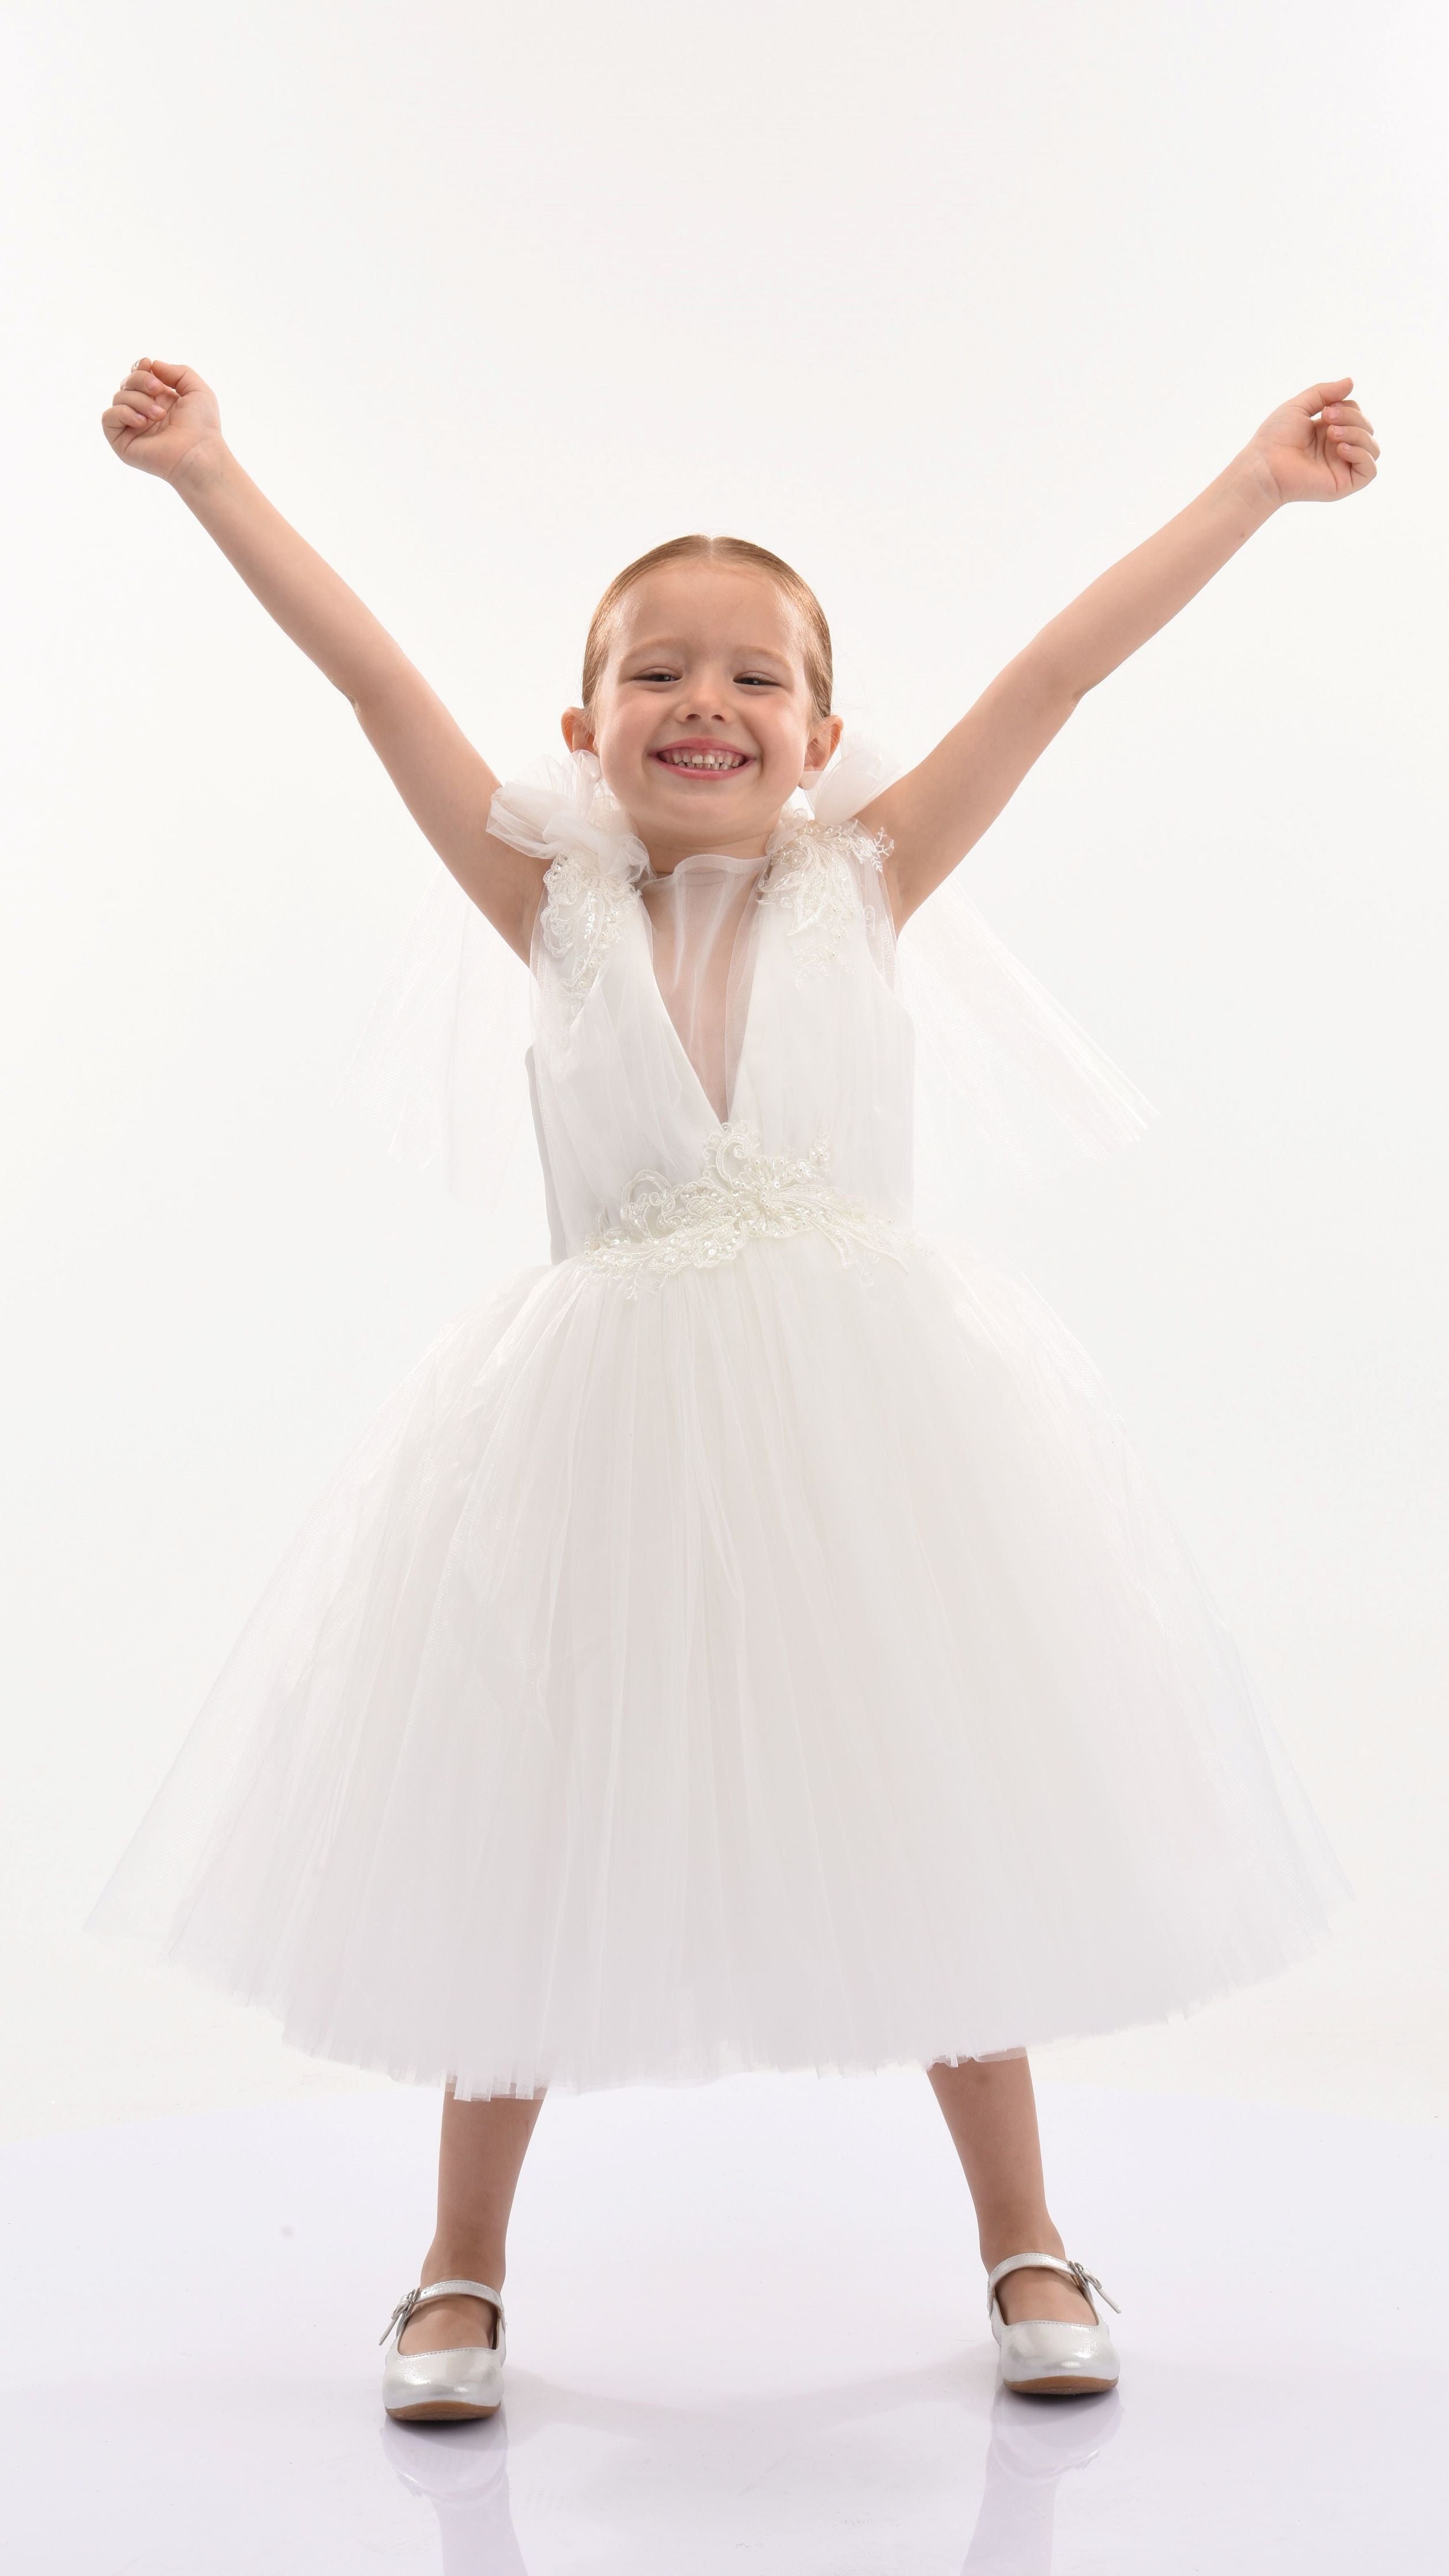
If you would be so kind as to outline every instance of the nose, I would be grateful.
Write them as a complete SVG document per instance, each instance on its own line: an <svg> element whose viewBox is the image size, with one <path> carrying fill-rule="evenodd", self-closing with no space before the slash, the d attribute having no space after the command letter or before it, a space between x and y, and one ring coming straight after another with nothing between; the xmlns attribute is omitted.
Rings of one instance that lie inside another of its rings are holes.
<svg viewBox="0 0 1449 2576"><path fill-rule="evenodd" d="M681 685L677 706L681 722L726 726L730 720L729 694L722 672L703 669L687 673Z"/></svg>

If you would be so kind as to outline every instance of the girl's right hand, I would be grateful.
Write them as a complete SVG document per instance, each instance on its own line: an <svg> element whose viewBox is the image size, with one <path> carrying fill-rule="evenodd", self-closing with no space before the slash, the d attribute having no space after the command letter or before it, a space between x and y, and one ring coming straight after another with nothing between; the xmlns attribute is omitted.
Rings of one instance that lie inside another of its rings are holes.
<svg viewBox="0 0 1449 2576"><path fill-rule="evenodd" d="M100 420L103 431L114 452L125 462L171 482L181 466L206 442L220 442L221 429L218 403L211 389L194 370L182 364L142 358L124 380Z"/></svg>

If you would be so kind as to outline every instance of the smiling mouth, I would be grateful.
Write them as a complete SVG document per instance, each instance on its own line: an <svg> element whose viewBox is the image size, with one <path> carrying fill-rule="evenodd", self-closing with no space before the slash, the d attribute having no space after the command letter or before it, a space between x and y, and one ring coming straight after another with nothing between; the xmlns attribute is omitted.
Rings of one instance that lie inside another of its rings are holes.
<svg viewBox="0 0 1449 2576"><path fill-rule="evenodd" d="M654 761L676 772L696 776L718 777L736 774L751 764L752 756L732 746L721 746L710 748L680 745L665 747L649 755Z"/></svg>

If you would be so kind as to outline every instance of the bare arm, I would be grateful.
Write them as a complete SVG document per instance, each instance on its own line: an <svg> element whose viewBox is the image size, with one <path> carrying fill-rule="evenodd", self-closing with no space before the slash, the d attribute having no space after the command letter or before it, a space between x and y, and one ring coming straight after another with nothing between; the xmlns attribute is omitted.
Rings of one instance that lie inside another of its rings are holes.
<svg viewBox="0 0 1449 2576"><path fill-rule="evenodd" d="M121 458L169 481L269 613L348 700L409 810L444 863L511 945L526 959L544 871L542 864L488 834L485 821L498 780L421 675L361 600L270 503L225 446L215 396L191 368L154 360L132 371L101 419L107 438Z"/></svg>
<svg viewBox="0 0 1449 2576"><path fill-rule="evenodd" d="M1373 478L1379 450L1357 403L1347 400L1352 378L1311 387L1266 419L1245 449L1185 509L1091 584L1003 669L962 719L918 766L865 808L862 820L889 833L895 846L887 871L895 921L899 927L985 832L1084 695L1167 623L1286 500L1343 498Z"/></svg>

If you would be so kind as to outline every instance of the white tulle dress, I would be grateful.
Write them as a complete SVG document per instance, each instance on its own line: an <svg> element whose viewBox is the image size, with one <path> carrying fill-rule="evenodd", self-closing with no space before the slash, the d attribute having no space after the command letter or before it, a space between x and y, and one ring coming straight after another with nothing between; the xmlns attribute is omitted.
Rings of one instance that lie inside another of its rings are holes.
<svg viewBox="0 0 1449 2576"><path fill-rule="evenodd" d="M879 844L855 821L788 809L762 861L696 855L662 878L584 762L567 778L499 791L491 828L550 859L529 978L533 1112L547 1183L553 1254L452 1324L394 1394L297 1537L90 1919L97 1931L131 1931L279 2018L301 2049L477 2095L709 2078L748 2068L856 2070L980 2054L1162 2018L1280 1967L1318 1941L1339 1876L1201 1584L1080 1349L1027 1289L986 1257L929 1241L912 1228L913 1022L902 1002ZM1065 1067L1088 1120L1112 1102L1038 996L1027 1047ZM1007 983L982 947L974 1014L984 1028Z"/></svg>

